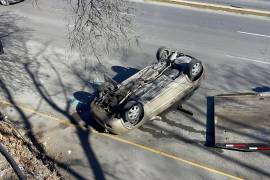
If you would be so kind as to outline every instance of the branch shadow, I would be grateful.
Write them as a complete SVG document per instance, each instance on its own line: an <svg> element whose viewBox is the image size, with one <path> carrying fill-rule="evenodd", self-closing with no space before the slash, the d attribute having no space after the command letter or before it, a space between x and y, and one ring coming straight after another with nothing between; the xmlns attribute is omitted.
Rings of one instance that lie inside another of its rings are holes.
<svg viewBox="0 0 270 180"><path fill-rule="evenodd" d="M254 165L249 164L251 163L246 163L229 156L230 155L226 155L208 147L204 146L204 142L196 141L198 140L194 139L187 138L183 136L178 133L177 134L174 132L170 131L151 123L148 123L138 128L142 131L149 133L153 136L157 138L173 138L177 139L177 140L185 143L189 146L195 147L200 149L202 151L210 153L225 160L227 160L233 163L235 163L249 170L254 172L259 173L267 177L270 177L270 173L266 170L264 170ZM162 133L166 135L163 135L159 132L164 132Z"/></svg>
<svg viewBox="0 0 270 180"><path fill-rule="evenodd" d="M45 149L36 136L33 131L33 126L29 120L29 118L24 111L17 103L15 97L16 93L18 88L23 95L24 91L30 89L43 100L46 104L69 120L74 126L79 140L89 166L94 174L94 178L100 180L105 180L105 176L101 166L91 146L90 142L91 130L88 128L81 127L75 118L69 114L71 108L68 97L70 86L63 81L62 75L54 65L46 56L42 56L47 49L48 43L46 47L42 48L35 53L29 52L27 44L28 38L30 39L31 35L31 29L23 29L17 25L17 21L22 18L9 12L0 13L1 24L0 25L0 33L5 36L2 38L5 50L5 55L0 56L1 65L0 70L0 87L5 98L12 104L22 120L25 128L27 131L27 136L35 148L38 158L42 160L45 165L52 171L56 170L58 167L67 172L77 179L86 179L88 178L81 175L69 166L69 164L58 161L47 154ZM53 75L56 79L55 85L59 87L59 91L65 101L65 107L61 107L53 97L51 90L46 85L41 77L43 65L45 68L50 70L52 77ZM76 92L74 96L84 102L82 92ZM86 106L78 106L78 111L81 112L81 109L86 108ZM62 177L60 171L57 171L58 176ZM54 53L55 58L58 58L56 53Z"/></svg>
<svg viewBox="0 0 270 180"><path fill-rule="evenodd" d="M254 91L258 93L270 92L270 87L266 86L260 86L262 87L258 87L251 89Z"/></svg>
<svg viewBox="0 0 270 180"><path fill-rule="evenodd" d="M116 66L112 66L111 68L116 74L112 79L116 81L117 83L121 83L123 81L127 79L139 71L138 69L130 67Z"/></svg>
<svg viewBox="0 0 270 180"><path fill-rule="evenodd" d="M42 82L40 81L35 72L34 72L29 68L29 64L25 64L25 70L31 78L34 85L41 98L50 106L56 111L58 112L67 118L76 128L76 132L80 141L80 143L87 158L89 166L92 168L94 174L96 179L104 180L105 178L104 174L103 173L102 168L98 161L94 152L91 147L90 143L88 142L90 141L89 137L91 134L91 130L87 128L87 129L81 127L77 120L71 115L69 114L70 108L71 108L69 102L68 104L68 99L66 99L66 107L62 108L59 106L57 104L50 96L48 90ZM61 82L62 81L60 76L57 76L59 82ZM62 87L63 92L65 95L66 88ZM65 86L61 83L58 84L62 84L62 86ZM75 95L78 96L78 93Z"/></svg>
<svg viewBox="0 0 270 180"><path fill-rule="evenodd" d="M87 92L81 91L79 91L74 93L75 102L76 110L77 115L81 118L79 119L85 122L86 127L90 127L94 129L95 131L99 132L103 132L106 130L96 122L93 118L91 114L91 112L90 105L96 96L95 92L91 94Z"/></svg>

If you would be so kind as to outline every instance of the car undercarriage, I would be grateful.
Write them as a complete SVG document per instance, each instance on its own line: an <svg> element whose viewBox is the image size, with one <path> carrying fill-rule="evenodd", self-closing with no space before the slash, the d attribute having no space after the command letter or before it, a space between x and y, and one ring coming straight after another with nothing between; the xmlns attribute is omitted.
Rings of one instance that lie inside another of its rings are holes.
<svg viewBox="0 0 270 180"><path fill-rule="evenodd" d="M105 82L98 90L97 97L94 102L96 105L106 112L107 116L112 116L116 118L122 118L132 126L136 125L142 119L143 115L143 104L148 101L150 101L156 97L164 88L170 84L177 78L182 75L186 75L189 77L190 81L194 81L198 79L202 73L202 69L203 67L200 61L188 55L183 54L176 50L171 50L161 47L157 52L157 62L143 69L137 73L134 77L130 77L129 79L118 84L113 80L107 76L105 76Z"/></svg>

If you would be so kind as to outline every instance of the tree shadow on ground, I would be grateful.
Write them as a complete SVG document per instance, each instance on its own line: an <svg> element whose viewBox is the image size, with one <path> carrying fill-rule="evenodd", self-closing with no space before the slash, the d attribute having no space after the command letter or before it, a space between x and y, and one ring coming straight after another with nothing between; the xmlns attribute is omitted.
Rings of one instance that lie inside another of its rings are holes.
<svg viewBox="0 0 270 180"><path fill-rule="evenodd" d="M164 128L154 124L148 123L143 126L139 128L139 129L152 135L157 138L174 138L178 140L187 144L185 145L190 147L188 148L199 148L199 150L203 152L207 152L211 154L214 154L215 156L228 161L232 163L235 163L255 173L259 173L267 177L270 177L270 173L268 171L256 166L249 163L244 162L235 158L234 158L208 147L204 146L204 142L202 142L189 138L185 137L178 133L173 132L169 130L164 129ZM161 135L164 134L166 135Z"/></svg>
<svg viewBox="0 0 270 180"><path fill-rule="evenodd" d="M266 92L270 92L270 87L266 86L261 86L263 87L258 87L251 89L254 91L260 93Z"/></svg>
<svg viewBox="0 0 270 180"><path fill-rule="evenodd" d="M55 67L50 61L47 61L48 69L52 70L52 76L56 77L56 81L54 83L59 87L59 91L65 102L65 106L63 107L54 99L52 93L46 83L42 81L40 69L39 68L44 65L38 61L38 57L44 52L44 49L34 55L31 56L25 43L26 42L25 35L21 34L15 34L10 41L11 37L5 40L5 44L17 50L15 51L9 51L9 57L5 57L4 60L6 66L1 66L1 76L2 74L0 84L5 96L13 105L22 118L26 128L29 130L28 134L29 138L39 151L42 158L49 159L51 163L56 164L60 167L65 170L78 179L87 179L81 176L80 173L70 168L68 164L59 162L48 156L36 137L32 130L33 127L25 113L19 106L13 96L14 89L23 87L24 84L34 89L34 90L43 101L53 109L65 117L74 125L76 132L89 165L91 167L96 179L105 179L103 170L97 159L89 141L89 137L92 133L91 130L81 126L73 116L69 114L71 107L70 101L68 98L68 90L70 90L72 86L62 81L64 80L63 76L59 72L60 70ZM256 83L256 86L263 86L263 83L259 83L261 78L268 74L269 70L260 71L261 69L255 66L243 68L241 71L234 71L234 67L230 65L224 65L221 73L213 74L210 80L210 86L219 88L225 90L231 90L235 88L240 84L244 87L250 87L250 84ZM193 140L171 131L151 124L143 127L144 128L150 128L148 132L152 134L156 133L165 132L178 140L185 142L189 145L197 147L206 152L212 153L221 158L230 162L235 163L252 171L261 173L270 178L270 173L260 167L256 167L238 159L222 154L210 150ZM89 104L82 103L76 108L84 119L89 120L92 118L89 114L83 114L83 112L89 112ZM18 27L14 26L15 21L8 21L6 18L6 22L0 25L0 31L6 31L8 26L12 27L16 30L22 30ZM84 99L91 101L91 95L84 93L74 95L75 98ZM78 71L77 74L73 73L77 78L78 81L86 80L88 79L82 78L83 72ZM114 78L120 82L126 79L119 76ZM19 85L14 82L17 77L21 80ZM218 68L211 66L213 73ZM257 73L250 74L250 69L252 69ZM198 121L195 123L200 123L205 126L205 123ZM222 82L218 86L214 82ZM191 105L195 108L201 109L195 105ZM202 112L203 116L205 116L206 112ZM132 74L127 73L127 77ZM9 64L15 62L17 64ZM119 69L115 71L121 72ZM125 68L123 72L127 72Z"/></svg>
<svg viewBox="0 0 270 180"><path fill-rule="evenodd" d="M0 26L0 33L4 35L5 56L0 56L1 63L0 82L1 94L13 105L23 122L24 127L27 131L27 136L37 151L37 155L48 167L52 171L56 170L56 166L67 172L76 179L88 179L88 177L84 177L70 167L68 163L61 162L48 155L42 144L41 144L33 131L33 126L25 111L17 104L16 99L17 89L19 89L22 94L29 89L42 100L42 102L51 107L55 111L61 114L73 124L76 130L77 135L83 151L87 160L88 164L92 171L95 179L101 180L105 179L104 173L100 164L91 146L90 141L91 131L89 128L85 128L80 125L73 116L69 114L71 108L68 97L68 90L70 90L71 85L63 81L62 75L52 62L48 59L46 55L42 56L48 48L46 46L34 53L29 51L27 43L30 38L31 40L31 30L25 30L16 25L19 17L11 13L5 13L0 14L1 23ZM46 78L53 76L55 85L58 89L53 92L45 82ZM58 105L58 101L53 97L59 93L65 101L65 106ZM49 70L50 74L44 78L43 77L44 72L41 72L45 69ZM82 94L76 92L76 97L82 100ZM59 58L57 53L51 55L56 57L55 59ZM58 171L59 178L61 176L60 171Z"/></svg>
<svg viewBox="0 0 270 180"><path fill-rule="evenodd" d="M31 78L35 88L39 95L48 105L68 119L76 128L76 133L78 136L81 145L86 157L88 161L88 163L92 170L96 179L105 179L101 165L100 165L94 152L91 147L89 138L91 134L91 130L90 129L81 127L77 120L70 114L69 114L71 106L70 107L69 101L66 94L67 94L65 85L64 84L60 75L59 76L57 75L58 84L59 84L62 89L62 93L65 95L66 99L66 103L65 108L63 108L57 104L57 102L50 96L49 89L47 89L45 85L41 82L37 74L39 74L38 73L30 69L30 64L25 64L25 70ZM59 73L58 72L51 64L51 68L55 70L55 74ZM83 97L78 95L78 94L79 93L75 94L79 97Z"/></svg>
<svg viewBox="0 0 270 180"><path fill-rule="evenodd" d="M138 69L130 67L116 66L112 66L111 68L116 74L112 79L116 81L117 83L121 83L123 81L127 79L139 71Z"/></svg>
<svg viewBox="0 0 270 180"><path fill-rule="evenodd" d="M106 130L98 124L93 118L91 114L90 104L94 99L96 96L95 92L91 94L87 92L81 91L77 91L79 92L75 92L74 95L76 105L76 111L80 118L80 119L86 123L86 126L92 127L95 130L99 132L103 132Z"/></svg>

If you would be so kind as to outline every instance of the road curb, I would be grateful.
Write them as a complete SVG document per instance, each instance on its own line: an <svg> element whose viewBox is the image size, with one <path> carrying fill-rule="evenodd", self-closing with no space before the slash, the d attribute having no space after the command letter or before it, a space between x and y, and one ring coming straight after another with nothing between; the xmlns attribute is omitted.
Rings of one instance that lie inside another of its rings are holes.
<svg viewBox="0 0 270 180"><path fill-rule="evenodd" d="M204 9L214 10L219 11L223 11L235 13L242 14L253 15L266 17L270 17L270 11L258 10L254 9L242 8L233 7L224 5L220 5L208 3L195 2L183 0L143 0L146 2L157 2L173 4L181 5L195 8Z"/></svg>

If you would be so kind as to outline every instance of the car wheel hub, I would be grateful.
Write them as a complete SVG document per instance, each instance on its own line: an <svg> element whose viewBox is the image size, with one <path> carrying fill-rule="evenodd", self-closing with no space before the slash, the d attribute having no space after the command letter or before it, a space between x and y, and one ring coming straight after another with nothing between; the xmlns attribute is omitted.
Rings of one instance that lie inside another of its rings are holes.
<svg viewBox="0 0 270 180"><path fill-rule="evenodd" d="M191 72L193 76L196 76L200 71L201 66L200 63L196 63L192 68L192 72Z"/></svg>
<svg viewBox="0 0 270 180"><path fill-rule="evenodd" d="M1 0L1 2L0 0L1 4L6 6L10 4L9 3L7 0Z"/></svg>
<svg viewBox="0 0 270 180"><path fill-rule="evenodd" d="M133 121L137 120L138 117L140 113L139 114L140 111L139 106L134 106L129 110L128 115L129 119L133 122Z"/></svg>

